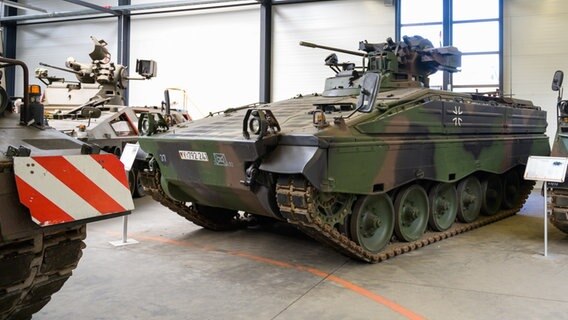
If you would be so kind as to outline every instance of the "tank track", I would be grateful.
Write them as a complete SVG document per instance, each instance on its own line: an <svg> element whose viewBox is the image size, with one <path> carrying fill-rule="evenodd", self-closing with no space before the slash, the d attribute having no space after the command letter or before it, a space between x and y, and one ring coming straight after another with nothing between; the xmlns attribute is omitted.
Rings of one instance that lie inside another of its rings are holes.
<svg viewBox="0 0 568 320"><path fill-rule="evenodd" d="M518 205L511 209L502 210L493 216L480 216L476 221L469 223L455 222L450 229L442 232L427 231L420 239L412 242L405 242L391 241L382 252L373 254L367 251L329 224L325 224L316 211L313 198L314 188L301 177L285 177L279 179L276 189L278 204L281 212L288 222L295 225L302 231L316 240L330 246L341 253L352 258L372 263L378 263L425 246L500 220L513 215L522 208L534 185L534 181L527 181L523 180Z"/></svg>
<svg viewBox="0 0 568 320"><path fill-rule="evenodd" d="M49 231L41 230L33 237L0 243L0 319L31 319L32 315L38 311L50 301L52 295L59 290L75 269L82 255L82 251L85 247L86 225L55 231Z"/></svg>
<svg viewBox="0 0 568 320"><path fill-rule="evenodd" d="M568 207L565 205L568 204L568 190L566 189L556 188L558 189L552 189L549 193L552 200L549 206L551 213L549 220L556 228L563 232L568 234ZM561 199L563 201L558 201Z"/></svg>
<svg viewBox="0 0 568 320"><path fill-rule="evenodd" d="M229 219L223 219L215 218L215 215L208 216L199 212L194 205L188 205L184 202L171 199L164 191L160 183L160 179L161 175L159 170L154 169L153 171L146 170L140 173L142 180L141 180L146 192L148 192L154 200L193 223L204 228L216 231L223 231L234 230L246 227L247 223L248 223L244 218L237 214L233 217Z"/></svg>

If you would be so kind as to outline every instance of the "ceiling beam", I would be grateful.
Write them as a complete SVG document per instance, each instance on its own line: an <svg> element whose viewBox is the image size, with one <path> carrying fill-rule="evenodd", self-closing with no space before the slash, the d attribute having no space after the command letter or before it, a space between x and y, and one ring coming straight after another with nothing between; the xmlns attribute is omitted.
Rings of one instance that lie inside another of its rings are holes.
<svg viewBox="0 0 568 320"><path fill-rule="evenodd" d="M120 15L120 12L113 10L109 8L97 5L86 1L80 0L63 0L63 1L82 6L99 11L103 13L106 13L114 15Z"/></svg>
<svg viewBox="0 0 568 320"><path fill-rule="evenodd" d="M1 2L0 0L0 4L4 4L6 6L15 8L20 9L27 10L31 10L45 13L49 12L47 10L37 7L26 4L23 4L12 1L6 0L2 0Z"/></svg>
<svg viewBox="0 0 568 320"><path fill-rule="evenodd" d="M212 5L219 5L219 7L223 7L224 4L229 3L243 3L258 4L258 1L254 0L180 0L176 1L171 1L151 3L140 4L130 5L123 5L116 7L112 7L112 9L119 10L128 10L132 11L149 10L155 10L169 8L189 6Z"/></svg>
<svg viewBox="0 0 568 320"><path fill-rule="evenodd" d="M110 10L112 13L102 11L90 8L85 10L75 11L50 12L40 14L24 15L4 17L0 17L0 22L21 21L25 21L47 19L60 19L53 21L45 21L48 22L62 21L60 18L70 18L82 16L91 16L103 18L124 14L125 15L136 14L132 11L157 10L143 13L159 13L164 12L166 8L193 7L197 10L202 9L209 9L227 7L237 5L243 5L258 4L258 2L253 0L180 0L176 1L130 5L120 5L107 8L97 6L97 7ZM87 3L86 1L76 0L64 0L73 3L78 2ZM180 8L179 11L185 10L188 8ZM201 7L199 6L212 5L209 7Z"/></svg>

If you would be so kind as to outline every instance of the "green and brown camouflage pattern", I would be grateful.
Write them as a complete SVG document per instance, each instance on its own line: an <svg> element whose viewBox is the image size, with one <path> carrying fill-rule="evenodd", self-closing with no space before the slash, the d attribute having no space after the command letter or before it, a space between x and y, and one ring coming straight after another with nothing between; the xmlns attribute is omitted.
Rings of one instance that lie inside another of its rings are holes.
<svg viewBox="0 0 568 320"><path fill-rule="evenodd" d="M264 215L267 208L263 207L254 189L242 184L246 177L246 170L251 163L258 162L261 171L280 174L302 174L321 191L363 194L386 192L417 179L451 183L477 171L502 173L519 164L526 164L528 155L544 155L549 153L548 139L543 133L546 127L546 113L530 105L512 108L507 102L479 101L470 95L436 91L424 88L390 90L380 93L377 100L382 107L369 114L356 113L343 123L319 129L313 125L311 111L318 105L355 105L356 97L341 97L306 96L261 106L272 111L283 129L278 135L266 137L259 141L245 139L242 134L242 121L246 109L196 121L172 133L140 138L140 144L144 150L154 155L162 175L162 184L167 193L176 200L247 211ZM183 160L179 154L185 151L207 153L207 161ZM332 113L329 118L349 115L350 111Z"/></svg>
<svg viewBox="0 0 568 320"><path fill-rule="evenodd" d="M141 148L151 155L150 170L159 182L155 194L165 194L154 197L171 208L170 200L179 203L241 211L295 223L316 239L322 238L340 251L350 245L355 249L346 249L347 254L371 262L382 261L381 257L360 250L349 239L348 223L343 223L368 195L387 195L393 202L398 193L415 184L428 191L435 185L449 184L454 186L468 177L477 176L484 184L492 175L505 182L505 177L518 176L530 155L548 155L550 151L546 130L546 112L529 101L488 95L449 92L427 88L428 76L437 70L458 71L460 53L454 47L434 49L416 37L397 44L391 41L376 45L361 43L360 47L368 63L361 71L350 64L340 64L329 58L325 63L336 71L336 76L327 79L323 94L307 95L273 103L233 109L174 128L170 132L140 137ZM366 76L371 73L380 74L380 87L368 113L359 108ZM527 196L531 186L522 182L504 183L515 193L507 208L517 207ZM326 201L338 204L320 217L328 227L309 217L326 205ZM267 124L265 129L256 129L261 121ZM196 206L191 214L200 215Z"/></svg>

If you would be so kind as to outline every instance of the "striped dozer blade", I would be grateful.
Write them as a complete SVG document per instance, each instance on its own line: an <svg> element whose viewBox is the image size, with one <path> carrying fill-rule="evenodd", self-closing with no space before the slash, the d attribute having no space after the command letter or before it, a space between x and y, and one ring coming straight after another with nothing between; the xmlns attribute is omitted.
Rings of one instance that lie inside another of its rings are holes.
<svg viewBox="0 0 568 320"><path fill-rule="evenodd" d="M88 219L104 218L110 215L128 212L134 209L126 173L123 165L117 157L111 154L90 155L14 157L14 169L20 202L29 209L34 222L41 226L46 226Z"/></svg>

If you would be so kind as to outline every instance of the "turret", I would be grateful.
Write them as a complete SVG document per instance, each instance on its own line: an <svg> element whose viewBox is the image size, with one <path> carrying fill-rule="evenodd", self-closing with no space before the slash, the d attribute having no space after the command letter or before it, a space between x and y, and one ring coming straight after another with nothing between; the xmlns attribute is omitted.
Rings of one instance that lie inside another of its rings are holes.
<svg viewBox="0 0 568 320"><path fill-rule="evenodd" d="M447 47L434 48L430 41L419 36L408 37L404 36L402 42L395 43L391 38L387 38L386 43L371 44L364 41L360 42L359 49L367 52L368 62L368 71L380 73L383 78L382 88L395 87L422 86L429 87L429 76L439 70L451 72L458 72L461 65L461 52L456 48L451 46Z"/></svg>
<svg viewBox="0 0 568 320"><path fill-rule="evenodd" d="M137 60L136 67L136 72L142 77L128 77L127 72L127 67L111 61L111 55L106 47L108 44L103 40L99 40L91 36L94 46L94 50L88 55L91 59L91 63L85 63L77 62L75 58L71 57L67 58L65 64L65 68L58 67L42 63L39 65L51 68L75 74L78 81L78 85L76 89L80 89L82 84L98 84L100 89L96 95L90 98L92 100L100 100L112 105L125 105L124 90L127 88L128 80L145 80L156 76L157 67L155 61L151 60ZM49 76L47 69L38 68L35 71L35 76L48 86L55 82L65 82L65 79L56 77Z"/></svg>
<svg viewBox="0 0 568 320"><path fill-rule="evenodd" d="M380 75L380 89L408 87L429 87L429 76L439 70L454 72L458 71L461 64L461 52L455 47L446 47L434 48L430 41L419 36L408 37L404 36L403 41L396 43L390 37L383 43L369 43L365 41L360 41L359 50L364 52L346 50L304 42L299 43L303 46L325 49L363 57L363 66L358 67L353 63L340 63L334 53L325 58L325 64L335 71L336 76L327 79L324 92L324 96L340 96L352 94L359 94L359 86L360 80L365 73L376 73Z"/></svg>

